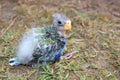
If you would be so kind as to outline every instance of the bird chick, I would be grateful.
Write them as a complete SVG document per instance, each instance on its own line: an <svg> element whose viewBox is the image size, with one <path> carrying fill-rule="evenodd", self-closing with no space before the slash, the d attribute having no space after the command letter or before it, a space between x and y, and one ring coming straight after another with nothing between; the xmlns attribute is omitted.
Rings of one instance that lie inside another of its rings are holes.
<svg viewBox="0 0 120 80"><path fill-rule="evenodd" d="M47 27L37 28L33 28L29 30L26 34L24 34L20 42L19 41L18 49L17 49L15 57L9 60L9 65L14 66L20 65L21 64L25 64L33 66L36 64L41 65L47 63L55 62L59 60L64 51L66 44L66 36L65 38L66 32L67 30L71 30L71 21L68 17L63 14L58 13L54 13L56 14L53 14L52 23L52 25Z"/></svg>

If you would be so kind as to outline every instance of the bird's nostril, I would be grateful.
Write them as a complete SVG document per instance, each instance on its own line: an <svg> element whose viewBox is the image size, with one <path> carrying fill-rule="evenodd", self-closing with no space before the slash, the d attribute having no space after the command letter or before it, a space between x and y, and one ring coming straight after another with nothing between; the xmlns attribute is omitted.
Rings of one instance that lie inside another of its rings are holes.
<svg viewBox="0 0 120 80"><path fill-rule="evenodd" d="M70 24L72 22L68 20L67 22L66 20L66 24Z"/></svg>

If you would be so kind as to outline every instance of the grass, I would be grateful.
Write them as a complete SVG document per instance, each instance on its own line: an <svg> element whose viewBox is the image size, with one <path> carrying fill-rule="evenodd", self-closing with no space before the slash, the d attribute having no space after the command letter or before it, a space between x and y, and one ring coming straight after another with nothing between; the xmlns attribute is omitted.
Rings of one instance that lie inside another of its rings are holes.
<svg viewBox="0 0 120 80"><path fill-rule="evenodd" d="M78 53L74 55L71 59L67 60L62 60L59 62L52 65L48 65L35 69L25 66L20 66L12 67L8 65L8 60L12 57L14 56L16 49L17 43L18 45L19 40L23 33L33 26L33 27L44 26L47 24L49 25L51 22L51 15L56 12L56 8L51 7L51 9L43 5L41 6L45 7L41 10L40 10L38 5L28 5L32 3L29 2L27 3L26 3L22 6L18 6L14 9L19 17L18 19L12 28L7 31L7 32L0 40L0 80L119 80L120 76L120 71L119 73L120 67L120 40L119 36L120 32L120 29L116 27L117 22L111 20L110 21L108 17L97 14L90 15L78 11L73 8L69 8L69 7L61 9L57 12L61 12L68 15L71 18L73 27L71 31L69 33L68 31L67 39L68 39L66 52L65 50L64 54L65 54L74 50L78 50ZM61 6L62 8L62 3Z"/></svg>

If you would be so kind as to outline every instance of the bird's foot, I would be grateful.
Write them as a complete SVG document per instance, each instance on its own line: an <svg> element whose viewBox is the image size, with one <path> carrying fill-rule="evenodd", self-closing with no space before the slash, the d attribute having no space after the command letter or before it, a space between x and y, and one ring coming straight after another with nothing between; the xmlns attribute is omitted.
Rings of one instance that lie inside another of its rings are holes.
<svg viewBox="0 0 120 80"><path fill-rule="evenodd" d="M72 52L65 54L67 55L61 56L61 59L70 59L74 54L78 52L79 51L72 51Z"/></svg>

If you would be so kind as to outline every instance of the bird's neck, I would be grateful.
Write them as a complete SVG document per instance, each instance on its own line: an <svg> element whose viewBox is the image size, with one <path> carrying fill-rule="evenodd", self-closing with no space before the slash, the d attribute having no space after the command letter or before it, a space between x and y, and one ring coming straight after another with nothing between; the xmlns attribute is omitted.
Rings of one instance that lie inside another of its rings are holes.
<svg viewBox="0 0 120 80"><path fill-rule="evenodd" d="M66 31L64 30L60 30L57 28L53 26L55 25L51 25L55 28L56 28L56 29L60 35L66 38Z"/></svg>
<svg viewBox="0 0 120 80"><path fill-rule="evenodd" d="M58 33L62 36L66 38L66 31L59 31L58 29Z"/></svg>

